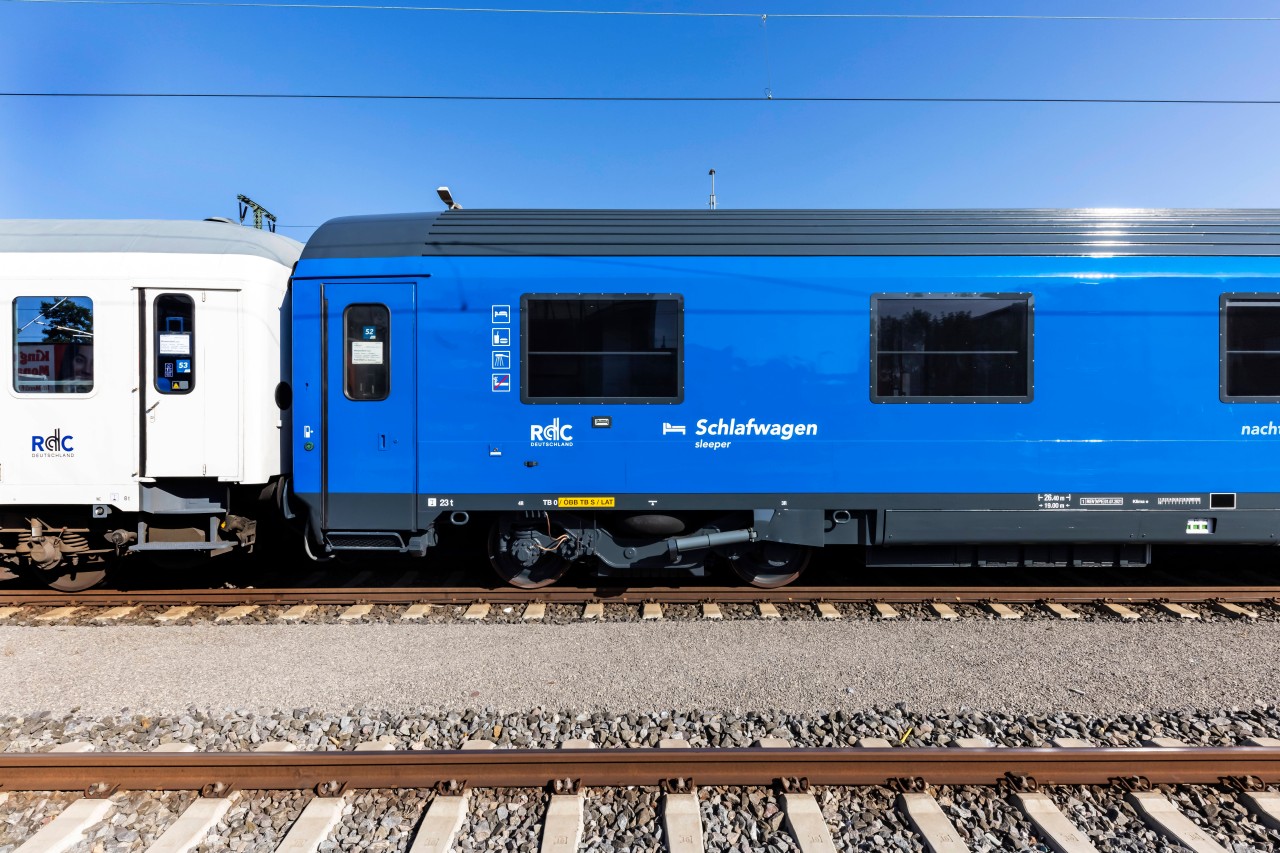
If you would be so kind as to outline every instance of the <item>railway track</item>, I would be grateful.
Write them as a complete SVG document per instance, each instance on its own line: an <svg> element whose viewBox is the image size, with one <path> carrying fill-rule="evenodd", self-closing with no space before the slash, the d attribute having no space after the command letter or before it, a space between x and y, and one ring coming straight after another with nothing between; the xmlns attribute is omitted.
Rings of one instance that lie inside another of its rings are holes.
<svg viewBox="0 0 1280 853"><path fill-rule="evenodd" d="M258 615L291 622L314 619L411 621L446 613L478 622L499 611L521 621L543 621L553 607L561 620L615 618L781 618L785 616L830 619L853 617L889 619L915 615L952 621L968 614L1011 620L1033 615L1069 620L1089 616L1135 621L1148 614L1195 621L1208 613L1237 618L1280 617L1280 586L1053 587L815 586L771 590L696 586L568 587L527 591L506 587L373 587L95 590L71 595L44 590L0 591L0 625L56 623L71 619L105 622L143 618L168 623L192 618L228 622Z"/></svg>
<svg viewBox="0 0 1280 853"><path fill-rule="evenodd" d="M1067 786L1092 786L1124 801L1142 822L1173 844L1208 853L1223 851L1222 832L1201 815L1181 808L1171 786L1213 789L1241 806L1256 833L1280 830L1280 740L1262 738L1234 747L1190 747L1162 739L1142 748L1100 748L1081 741L1060 741L1051 748L994 748L979 739L961 740L954 749L897 747L870 737L849 749L795 749L773 738L744 749L595 749L586 741L565 741L561 749L494 749L492 742L472 741L461 750L409 751L380 742L363 744L354 751L294 752L270 743L256 751L203 753L171 745L166 751L90 753L69 745L41 754L0 754L0 798L28 791L75 791L84 793L18 848L21 853L66 849L111 812L125 792L200 791L145 849L153 853L186 850L204 840L238 797L282 790L307 791L305 808L290 820L279 850L318 850L326 841L357 790L400 790L418 804L416 828L406 848L413 853L450 850L467 821L468 798L474 789L541 789L541 852L577 850L584 834L584 800L605 791L629 786L650 789L659 812L666 849L676 853L705 850L705 788L726 786L773 791L781 818L773 825L790 836L791 850L831 851L842 822L855 816L823 811L814 793L834 787L877 787L914 836L914 844L939 853L968 850L964 809L943 808L951 800L938 794L955 786L978 786L1020 815L1044 849L1077 853L1095 850L1087 830L1076 826L1063 807L1071 800ZM688 747L686 741L663 741L659 747Z"/></svg>

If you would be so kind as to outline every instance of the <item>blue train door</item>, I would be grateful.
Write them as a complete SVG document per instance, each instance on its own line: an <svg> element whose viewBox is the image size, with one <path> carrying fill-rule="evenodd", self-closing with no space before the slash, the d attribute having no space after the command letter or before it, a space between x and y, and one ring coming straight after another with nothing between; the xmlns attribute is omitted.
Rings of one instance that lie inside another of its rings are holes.
<svg viewBox="0 0 1280 853"><path fill-rule="evenodd" d="M327 283L323 287L325 318L325 398L322 483L323 527L328 530L365 530L388 531L413 530L416 525L416 448L415 281L383 281L360 283Z"/></svg>

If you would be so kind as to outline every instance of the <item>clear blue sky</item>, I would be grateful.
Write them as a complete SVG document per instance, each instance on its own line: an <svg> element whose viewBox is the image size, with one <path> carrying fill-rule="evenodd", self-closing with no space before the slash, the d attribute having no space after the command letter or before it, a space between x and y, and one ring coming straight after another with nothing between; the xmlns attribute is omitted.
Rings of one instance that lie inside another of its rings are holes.
<svg viewBox="0 0 1280 853"><path fill-rule="evenodd" d="M698 18L146 5L40 4L0 0L0 91L749 97L747 103L635 103L66 99L0 97L0 217L237 218L236 195L244 193L277 215L283 233L304 240L313 226L335 216L442 209L434 188L448 184L463 207L706 208L712 167L720 208L990 207L1280 207L1280 106L790 103L763 97L868 96L1280 99L1280 22L1223 22L805 19L775 17L797 12L987 14L1280 16L1277 0L1035 0L700 0L525 0L523 8L770 13L772 18Z"/></svg>

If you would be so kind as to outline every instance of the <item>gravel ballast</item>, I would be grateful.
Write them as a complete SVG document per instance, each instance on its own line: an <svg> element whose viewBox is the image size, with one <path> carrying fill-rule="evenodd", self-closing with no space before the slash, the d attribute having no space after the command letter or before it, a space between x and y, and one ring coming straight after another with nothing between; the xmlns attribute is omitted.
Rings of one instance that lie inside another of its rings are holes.
<svg viewBox="0 0 1280 853"><path fill-rule="evenodd" d="M348 750L382 738L400 749L453 749L479 739L507 749L553 747L581 738L603 748L655 748L661 739L681 738L696 748L748 747L764 738L780 738L796 746L847 747L868 736L914 747L948 747L958 738L985 738L1002 747L1046 746L1056 737L1081 738L1100 746L1138 746L1151 737L1172 737L1192 745L1226 746L1257 737L1280 737L1280 676L1273 664L1280 622L1146 622L965 619L955 623L913 618L887 624L868 620L690 621L517 624L518 611L482 623L228 624L0 627L0 752L46 751L57 744L83 741L98 751L148 750L177 741L204 751L246 750L281 741L303 750ZM698 787L707 850L787 852L798 849L785 826L777 792L766 788ZM813 792L840 851L915 851L923 848L883 788L816 787ZM348 791L347 807L325 850L406 851L432 794L420 791ZM583 849L635 852L662 849L661 793L653 788L586 789ZM457 849L537 851L547 799L545 790L474 789ZM1049 793L1103 853L1176 850L1143 825L1120 792L1107 788L1059 787ZM933 790L971 850L1036 851L1037 838L1027 821L994 788L956 787ZM264 851L276 848L311 794L291 791L243 791L198 851ZM1162 790L1233 853L1280 850L1280 834L1261 825L1223 787L1173 786ZM113 810L76 849L111 853L154 838L174 819L188 795L122 792ZM75 796L18 792L0 807L0 853L7 853Z"/></svg>
<svg viewBox="0 0 1280 853"><path fill-rule="evenodd" d="M656 748L662 739L684 739L694 748L747 748L766 738L779 738L796 747L853 747L860 738L881 738L908 747L949 747L959 738L984 738L1002 747L1046 747L1055 738L1078 738L1102 747L1137 747L1153 737L1173 738L1192 746L1233 746L1258 737L1280 738L1280 705L1261 705L1200 710L1193 709L1101 716L1074 713L1026 714L969 710L947 713L921 711L901 705L818 714L765 711L744 713L671 710L616 713L605 710L579 711L536 708L524 713L485 708L464 710L422 709L407 711L360 709L344 712L310 709L265 713L247 709L190 709L173 714L125 710L113 715L53 714L0 715L0 753L45 752L60 743L81 742L100 752L151 750L168 743L192 744L199 751L251 751L267 743L287 743L302 751L352 750L364 743L383 741L398 749L458 749L469 741L490 741L500 748L556 748L573 738L607 748Z"/></svg>
<svg viewBox="0 0 1280 853"><path fill-rule="evenodd" d="M106 716L0 715L0 752L46 751L56 743L84 742L101 751L140 750L179 740L210 751L250 749L267 742L287 742L302 750L348 750L379 739L402 749L455 749L468 741L491 740L500 748L555 747L574 737L608 748L653 748L660 738L683 738L694 748L747 747L764 738L780 738L796 746L850 746L862 737L879 737L909 746L945 748L959 737L985 737L1003 746L1045 746L1053 737L1075 737L1106 746L1137 746L1150 737L1176 737L1191 745L1230 745L1252 737L1280 736L1280 707L1273 705L1096 716L1060 712L1042 715L966 711L939 715L899 705L811 715L771 711L745 713L671 710L621 713L536 709L522 714L491 709L390 711L369 709L340 713L305 708L267 714L245 709L192 709L172 715L128 711ZM771 788L701 786L697 788L707 850L784 853L798 849L786 826L779 795ZM812 791L838 849L852 851L919 851L922 843L894 807L895 795L887 788L817 786ZM422 790L348 792L342 820L322 850L406 851L432 793ZM628 853L662 849L661 792L648 788L584 789L584 849ZM543 789L473 789L456 849L537 851L548 798ZM940 787L931 790L971 851L1029 851L1038 849L1038 834L1005 796L993 787ZM1116 788L1050 787L1048 793L1103 853L1177 852L1143 824ZM198 849L201 853L275 850L311 794L301 791L243 791ZM1261 825L1227 789L1210 786L1159 786L1159 790L1231 852L1280 850L1280 834ZM115 796L113 811L75 850L116 853L143 839L155 839L191 796L187 793L124 792ZM8 853L77 795L15 792L0 808L0 853Z"/></svg>

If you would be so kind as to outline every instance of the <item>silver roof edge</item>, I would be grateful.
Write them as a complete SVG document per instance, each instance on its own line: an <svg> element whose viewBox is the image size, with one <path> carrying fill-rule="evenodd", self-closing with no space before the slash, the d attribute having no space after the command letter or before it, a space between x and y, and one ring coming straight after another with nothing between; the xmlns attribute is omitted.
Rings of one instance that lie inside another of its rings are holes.
<svg viewBox="0 0 1280 853"><path fill-rule="evenodd" d="M19 219L0 219L0 253L151 253L245 255L263 257L291 268L301 254L302 244L288 237L270 232L220 221L174 220Z"/></svg>

